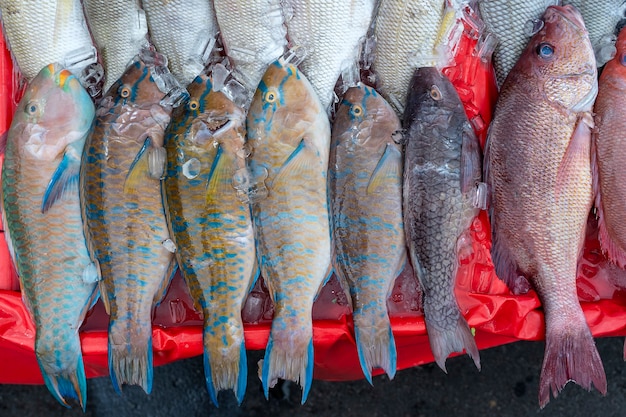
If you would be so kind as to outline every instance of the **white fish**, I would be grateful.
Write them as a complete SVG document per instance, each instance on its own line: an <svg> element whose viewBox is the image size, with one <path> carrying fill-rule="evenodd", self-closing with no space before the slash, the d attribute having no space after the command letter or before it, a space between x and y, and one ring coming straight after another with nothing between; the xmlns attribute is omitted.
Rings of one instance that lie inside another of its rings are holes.
<svg viewBox="0 0 626 417"><path fill-rule="evenodd" d="M147 42L147 25L144 11L139 6L136 0L83 0L86 18L98 50L101 54L105 69L105 79L104 90L106 91L123 73L130 61L140 52L141 46Z"/></svg>
<svg viewBox="0 0 626 417"><path fill-rule="evenodd" d="M145 11L151 39L158 51L167 57L169 68L172 73L184 87L203 71L204 63L202 57L210 40L216 36L218 29L212 2L208 0L143 0L143 7Z"/></svg>
<svg viewBox="0 0 626 417"><path fill-rule="evenodd" d="M453 14L446 14L446 0L381 0L377 13L374 29L376 41L375 53L372 68L377 78L377 89L395 109L399 115L403 114L409 83L417 67L436 66L439 60L437 50L440 41L451 26Z"/></svg>
<svg viewBox="0 0 626 417"><path fill-rule="evenodd" d="M215 11L220 30L221 39L226 53L235 71L235 76L246 87L251 98L268 66L282 55L287 42L283 14L279 0L214 0Z"/></svg>
<svg viewBox="0 0 626 417"><path fill-rule="evenodd" d="M499 41L494 52L493 60L498 86L501 87L508 74L516 63L526 45L532 33L532 21L538 21L548 6L558 4L560 0L479 0L478 5L482 17L488 30L494 33Z"/></svg>
<svg viewBox="0 0 626 417"><path fill-rule="evenodd" d="M575 6L582 14L596 58L598 68L602 66L615 55L614 38L614 32L619 21L624 18L624 14L626 10L626 0L564 0L562 4L570 4Z"/></svg>
<svg viewBox="0 0 626 417"><path fill-rule="evenodd" d="M29 81L37 75L41 69L51 63L59 63L72 71L75 75L80 76L80 72L88 65L96 62L96 51L91 39L84 15L80 0L3 0L0 4L1 17L5 35L9 48L23 76Z"/></svg>
<svg viewBox="0 0 626 417"><path fill-rule="evenodd" d="M306 53L303 62L299 66L313 86L322 104L323 108L327 109L333 100L334 87L342 71L355 66L358 58L360 41L365 36L371 22L375 0L284 0L284 7L286 18L287 32L291 47L302 47Z"/></svg>

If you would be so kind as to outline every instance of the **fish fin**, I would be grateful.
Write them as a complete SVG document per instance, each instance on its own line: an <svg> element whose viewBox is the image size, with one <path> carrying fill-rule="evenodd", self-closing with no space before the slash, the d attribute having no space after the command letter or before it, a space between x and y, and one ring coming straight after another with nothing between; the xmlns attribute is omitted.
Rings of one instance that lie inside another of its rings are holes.
<svg viewBox="0 0 626 417"><path fill-rule="evenodd" d="M396 372L397 362L397 354L394 337L386 310L386 304L383 303L384 313L384 323L387 327L387 331L382 331L369 325L362 326L358 324L364 316L357 313L354 318L355 328L354 326L355 337L360 365L366 379L373 386L371 370L375 368L382 368L388 376L390 380L394 378ZM371 323L369 319L365 324ZM377 317L375 321L380 321Z"/></svg>
<svg viewBox="0 0 626 417"><path fill-rule="evenodd" d="M204 366L205 378L208 392L211 399L215 406L219 408L219 404L217 395L219 391L227 389L232 389L240 406L244 397L247 384L247 359L246 355L245 342L242 341L238 350L238 355L234 358L224 356L215 358L218 365L214 369L211 365L211 358L206 343L212 343L206 333L207 328L205 324L205 329Z"/></svg>
<svg viewBox="0 0 626 417"><path fill-rule="evenodd" d="M209 173L206 196L206 204L217 204L224 192L224 186L227 185L231 190L233 185L231 185L233 174L232 169L227 157L225 156L221 144L218 147Z"/></svg>
<svg viewBox="0 0 626 417"><path fill-rule="evenodd" d="M269 399L269 388L273 387L279 378L293 381L299 384L302 388L302 397L301 404L305 404L309 391L312 380L314 364L313 355L313 342L312 338L309 340L308 347L299 352L288 352L274 344L271 332L262 364L261 375L262 383L266 399Z"/></svg>
<svg viewBox="0 0 626 417"><path fill-rule="evenodd" d="M161 283L160 287L155 294L153 304L155 307L158 306L165 297L169 288L171 282L175 274L178 269L178 264L176 258L177 257L173 257L165 273L165 276Z"/></svg>
<svg viewBox="0 0 626 417"><path fill-rule="evenodd" d="M6 221L6 216L4 208L4 201L2 192L2 188L0 185L0 213L4 237L10 257L9 274L6 287L3 287L3 289L18 291L20 288L20 283L17 268L17 255L15 252L11 236L9 227Z"/></svg>
<svg viewBox="0 0 626 417"><path fill-rule="evenodd" d="M555 399L558 394L568 382L572 381L588 391L594 386L602 395L606 395L607 389L606 375L592 335L583 317L582 323L576 328L567 325L564 329L546 328L546 344L539 385L539 399L540 407L544 408L550 400L550 391Z"/></svg>
<svg viewBox="0 0 626 417"><path fill-rule="evenodd" d="M596 209L598 221L598 238L603 252L607 258L624 270L626 266L626 252L613 238L606 224L605 216L601 192L599 184L600 176L596 143L597 139L597 132L594 128L592 134L591 155L592 179L594 198L594 204Z"/></svg>
<svg viewBox="0 0 626 417"><path fill-rule="evenodd" d="M149 174L149 163L147 154L147 150L151 145L151 140L148 136L144 142L144 143L132 162L124 182L124 194L135 194L139 184L146 179Z"/></svg>
<svg viewBox="0 0 626 417"><path fill-rule="evenodd" d="M389 181L397 181L397 179L402 177L402 155L395 145L387 144L386 148L371 176L366 190L367 194L372 194L377 192L382 185Z"/></svg>
<svg viewBox="0 0 626 417"><path fill-rule="evenodd" d="M474 337L465 318L458 311L458 319L451 325L444 326L429 324L428 316L426 316L426 326L431 349L436 362L441 369L447 373L445 362L449 355L454 352L462 352L464 349L473 360L478 370L481 369L479 353Z"/></svg>
<svg viewBox="0 0 626 417"><path fill-rule="evenodd" d="M109 331L108 362L109 370L112 383L115 390L121 395L122 384L137 385L141 387L149 395L152 389L153 371L153 363L152 336L150 335L147 346L140 348L133 346L129 349L128 345L113 345L111 342L111 324L110 322Z"/></svg>
<svg viewBox="0 0 626 417"><path fill-rule="evenodd" d="M83 365L82 354L79 354L76 368L65 369L61 372L54 374L47 372L39 359L38 361L45 385L57 401L67 408L71 408L68 400L74 400L78 402L85 413L87 395L85 369Z"/></svg>
<svg viewBox="0 0 626 417"><path fill-rule="evenodd" d="M464 194L469 192L476 187L477 183L481 181L482 173L482 168L481 164L482 160L482 155L479 140L470 124L466 123L463 130L462 138L461 161L461 190Z"/></svg>
<svg viewBox="0 0 626 417"><path fill-rule="evenodd" d="M591 131L594 125L591 114L583 114L578 121L562 160L557 169L555 188L555 198L558 203L562 194L569 188L568 185L573 181L579 181L579 180L581 169L588 169L590 155L591 137Z"/></svg>
<svg viewBox="0 0 626 417"><path fill-rule="evenodd" d="M271 186L273 188L279 187L283 182L288 183L293 181L293 178L299 178L317 170L321 170L319 159L315 154L317 152L307 147L304 139L302 139L296 148L283 164L274 179Z"/></svg>
<svg viewBox="0 0 626 417"><path fill-rule="evenodd" d="M102 301L106 311L107 315L110 315L110 302L109 302L107 290L103 280L101 280L100 282L99 280L99 285L100 297Z"/></svg>
<svg viewBox="0 0 626 417"><path fill-rule="evenodd" d="M47 187L42 201L41 212L46 213L55 202L74 192L78 192L78 183L80 167L80 158L68 149L64 154L62 159L54 173Z"/></svg>
<svg viewBox="0 0 626 417"><path fill-rule="evenodd" d="M497 224L493 216L491 221L492 237L492 247L491 252L492 260L497 277L504 282L512 293L518 295L527 293L531 289L531 285L528 279L519 272L518 266L504 238L503 234L498 232Z"/></svg>

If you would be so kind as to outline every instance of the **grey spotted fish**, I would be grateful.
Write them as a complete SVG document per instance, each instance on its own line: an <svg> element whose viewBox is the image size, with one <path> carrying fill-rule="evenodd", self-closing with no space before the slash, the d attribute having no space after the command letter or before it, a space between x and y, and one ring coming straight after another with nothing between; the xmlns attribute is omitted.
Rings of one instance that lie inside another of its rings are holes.
<svg viewBox="0 0 626 417"><path fill-rule="evenodd" d="M123 383L139 385L149 394L152 386L152 329L151 322L153 306L163 298L175 267L174 245L170 238L162 203L160 181L165 166L164 131L170 119L171 107L159 104L167 92L160 89L156 82L158 74L167 73L167 68L158 65L163 59L153 52L143 52L127 69L120 79L110 88L97 109L94 127L86 142L81 175L81 201L84 212L85 230L92 258L98 263L101 272L100 291L106 310L110 316L108 342L109 371L114 386L119 392Z"/></svg>
<svg viewBox="0 0 626 417"><path fill-rule="evenodd" d="M83 233L78 188L78 178L81 155L95 112L92 101L75 76L58 65L50 64L42 69L29 85L17 108L8 136L2 175L2 194L4 230L19 274L24 302L35 325L35 352L46 386L59 402L69 407L69 400L74 399L85 409L86 401L86 380L80 341L78 332L88 310L96 300L98 272L90 259Z"/></svg>
<svg viewBox="0 0 626 417"><path fill-rule="evenodd" d="M247 379L247 367L243 325L241 315L242 306L255 278L255 244L249 205L242 202L232 184L234 175L245 168L245 112L224 93L215 89L210 76L201 75L188 85L190 98L186 105L178 107L166 132L167 173L163 183L163 189L171 233L178 249L177 256L182 274L199 311L204 313L204 360L207 388L214 403L218 406L217 393L224 389L233 389L239 404L243 401Z"/></svg>
<svg viewBox="0 0 626 417"><path fill-rule="evenodd" d="M330 274L330 237L327 195L327 175L330 141L330 127L327 114L308 80L296 67L281 58L269 66L257 89L247 116L248 142L251 148L250 171L264 173L256 181L263 181L268 189L268 196L253 203L253 216L257 245L257 253L261 271L269 290L275 309L270 335L261 369L261 377L266 397L270 388L280 378L298 382L303 389L302 402L306 400L311 385L313 371L312 306L317 293Z"/></svg>
<svg viewBox="0 0 626 417"><path fill-rule="evenodd" d="M445 362L450 353L466 350L480 370L479 353L471 331L457 304L454 291L459 260L459 251L472 247L466 233L479 210L475 204L476 188L482 177L481 154L479 142L467 117L463 106L451 82L434 67L417 68L411 83L404 120L407 142L405 150L404 177L404 219L406 239L411 260L424 292L424 313L430 345L437 363L445 372Z"/></svg>
<svg viewBox="0 0 626 417"><path fill-rule="evenodd" d="M596 64L592 47L580 13L570 5L549 7L542 16L543 26L531 39L502 87L488 135L485 161L485 178L491 194L492 256L497 275L515 291L520 283L520 277L527 278L537 291L545 316L546 345L539 386L539 401L541 408L549 402L551 392L555 396L571 380L589 391L594 385L602 394L606 393L607 385L603 365L579 302L576 290L577 263L584 244L587 220L593 199L590 155L592 120L591 111L598 89Z"/></svg>
<svg viewBox="0 0 626 417"><path fill-rule="evenodd" d="M394 135L401 130L400 122L393 109L375 90L363 84L347 90L338 109L333 123L329 172L329 178L334 239L334 269L351 296L356 340L361 367L367 380L371 383L371 369L377 367L383 368L389 377L393 379L396 369L396 354L394 337L391 331L386 302L395 281L405 265L406 255L402 214L402 153L400 145L394 142Z"/></svg>

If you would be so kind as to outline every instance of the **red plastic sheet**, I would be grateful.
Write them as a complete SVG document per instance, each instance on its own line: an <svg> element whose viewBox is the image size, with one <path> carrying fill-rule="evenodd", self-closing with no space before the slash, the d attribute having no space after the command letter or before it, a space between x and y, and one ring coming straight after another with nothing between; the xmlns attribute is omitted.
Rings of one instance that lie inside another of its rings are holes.
<svg viewBox="0 0 626 417"><path fill-rule="evenodd" d="M487 216L483 211L473 222L471 230L473 253L463 254L457 278L456 292L461 309L475 333L477 345L481 349L521 340L541 340L544 336L543 312L534 290L522 295L513 295L495 275L489 252L491 243ZM330 380L350 380L363 378L358 359L349 307L345 296L334 277L323 289L314 307L314 338L315 378ZM592 217L578 276L578 291L586 317L595 336L626 335L626 297L624 272L608 264L600 252L594 221ZM0 289L0 331L0 383L43 384L34 353L34 327L17 291L11 290L10 262L3 239L0 243ZM154 365L159 365L202 354L202 316L196 311L180 276L176 276L165 298L155 310L153 324ZM397 350L398 370L434 361L429 345L421 308L421 294L408 265L397 281L388 303ZM464 34L458 51L455 66L442 70L453 82L466 106L466 111L483 143L497 94L492 68L473 54L476 40ZM80 332L87 378L107 375L107 316L99 301L84 322ZM264 349L267 342L273 309L266 289L261 279L252 291L243 310L247 349ZM7 130L16 97L10 58L2 42L0 46L0 135Z"/></svg>

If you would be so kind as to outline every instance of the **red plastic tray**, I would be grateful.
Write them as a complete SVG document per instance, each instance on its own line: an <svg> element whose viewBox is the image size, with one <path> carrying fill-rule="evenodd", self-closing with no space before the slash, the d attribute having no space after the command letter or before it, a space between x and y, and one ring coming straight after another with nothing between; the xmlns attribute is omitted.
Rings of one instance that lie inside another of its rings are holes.
<svg viewBox="0 0 626 417"><path fill-rule="evenodd" d="M524 295L513 295L495 275L489 252L491 243L487 215L482 212L473 222L471 230L474 252L461 262L457 278L456 292L461 310L475 332L477 345L481 349L521 340L539 340L544 338L543 312L534 290ZM353 323L345 296L334 277L323 290L314 307L314 378L330 380L350 380L363 378L353 335ZM43 384L34 353L34 328L15 285L4 239L0 239L0 377L0 383ZM601 254L592 217L583 258L579 270L578 291L586 316L594 336L626 335L626 294L623 289L624 272L610 266ZM154 365L159 365L202 354L201 314L195 311L181 277L176 275L165 299L155 311L153 325ZM397 281L388 303L393 331L396 341L398 370L434 361L428 342L421 306L421 295L409 265ZM444 69L444 73L452 80L483 143L497 94L492 68L472 54L476 41L465 34L458 49L456 66ZM87 318L80 332L87 377L107 375L107 330L108 319L99 301ZM260 280L249 296L244 310L246 345L251 350L264 349L267 342L273 309L267 291ZM9 54L0 38L0 134L7 131L18 94Z"/></svg>

